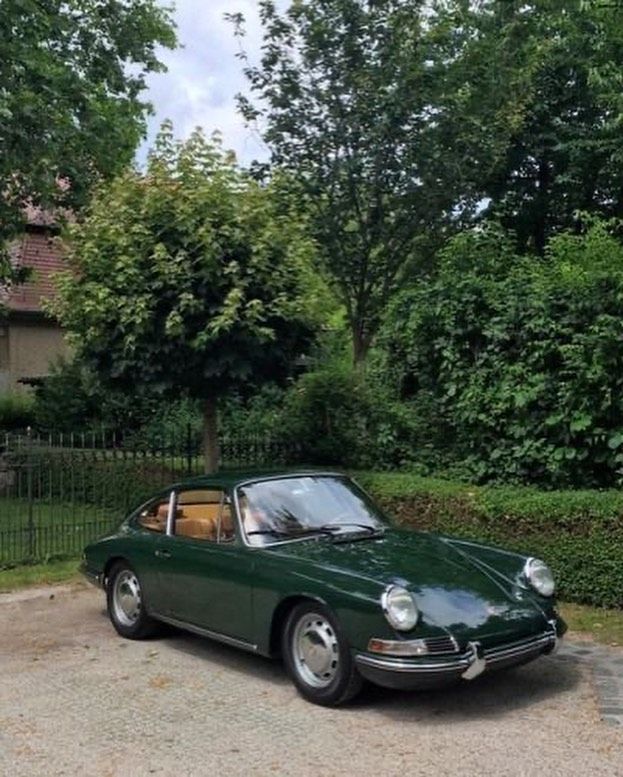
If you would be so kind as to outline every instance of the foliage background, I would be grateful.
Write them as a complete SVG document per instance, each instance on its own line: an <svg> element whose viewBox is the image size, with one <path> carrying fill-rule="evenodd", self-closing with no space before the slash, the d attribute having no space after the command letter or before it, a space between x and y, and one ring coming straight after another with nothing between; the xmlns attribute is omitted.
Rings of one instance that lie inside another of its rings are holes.
<svg viewBox="0 0 623 777"><path fill-rule="evenodd" d="M177 43L170 10L153 0L102 0L54 2L25 2L21 0L3 0L0 15L0 191L0 283L16 279L7 244L23 229L26 204L47 209L68 208L76 210L85 205L93 186L103 179L113 178L128 166L143 135L150 106L144 98L147 74L164 70L157 48L173 48Z"/></svg>
<svg viewBox="0 0 623 777"><path fill-rule="evenodd" d="M305 463L410 472L399 476L365 476L371 487L408 522L532 551L537 548L554 566L567 599L621 606L621 502L614 488L623 484L623 199L620 174L623 157L623 25L619 10L577 0L441 0L426 4L416 0L296 2L285 16L268 0L261 3L265 49L257 67L244 63L256 104L240 102L247 120L262 122L272 164L242 171L229 156L196 135L182 148L167 128L152 156L147 176L126 168L144 125L143 75L160 68L154 46L175 44L169 15L147 0L128 4L95 2L89 5L106 25L82 24L77 48L68 50L63 25L24 24L23 3L7 3L0 72L11 89L0 90L0 142L18 156L3 156L0 242L13 234L24 195L43 203L85 205L95 183L107 178L73 228L71 253L79 278L65 278L58 314L78 342L76 362L58 366L32 403L7 397L0 404L3 429L33 423L41 429L122 428L134 442L155 447L202 425L202 400L219 394L221 432L245 438L260 435L296 445ZM90 499L106 476L96 466L87 468L83 498ZM134 75L123 78L127 59L138 65ZM58 192L59 174L73 185ZM59 46L41 46L49 32ZM240 34L244 19L233 16Z"/></svg>
<svg viewBox="0 0 623 777"><path fill-rule="evenodd" d="M433 429L428 443L442 448L473 479L539 483L548 487L610 485L619 483L623 455L623 249L617 235L619 225L590 221L580 234L562 233L549 240L542 260L518 254L512 236L495 226L457 236L441 253L438 273L398 297L390 308L382 338L385 370L401 398L429 408Z"/></svg>

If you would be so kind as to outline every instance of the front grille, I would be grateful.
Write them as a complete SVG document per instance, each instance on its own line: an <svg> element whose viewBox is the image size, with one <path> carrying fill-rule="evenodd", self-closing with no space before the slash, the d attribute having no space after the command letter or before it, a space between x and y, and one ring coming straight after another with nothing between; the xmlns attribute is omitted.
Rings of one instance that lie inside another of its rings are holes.
<svg viewBox="0 0 623 777"><path fill-rule="evenodd" d="M426 638L424 640L429 654L433 655L454 653L458 652L458 646L455 640L451 637L447 635L438 637Z"/></svg>

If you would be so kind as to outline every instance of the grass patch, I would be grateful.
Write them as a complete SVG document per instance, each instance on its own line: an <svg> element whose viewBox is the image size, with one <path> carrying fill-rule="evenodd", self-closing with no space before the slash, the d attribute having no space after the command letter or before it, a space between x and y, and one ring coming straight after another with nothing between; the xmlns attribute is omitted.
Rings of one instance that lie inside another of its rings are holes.
<svg viewBox="0 0 623 777"><path fill-rule="evenodd" d="M12 591L24 587L74 581L81 579L78 571L79 559L71 559L70 560L56 561L45 564L29 565L6 569L0 569L0 592Z"/></svg>
<svg viewBox="0 0 623 777"><path fill-rule="evenodd" d="M31 506L26 499L0 499L0 565L14 565L54 558L78 556L87 543L109 531L121 522L123 511L76 502L70 503L35 501Z"/></svg>
<svg viewBox="0 0 623 777"><path fill-rule="evenodd" d="M25 498L1 498L0 503L0 531L14 528L27 529L31 518L35 528L45 528L68 524L77 525L84 523L94 523L104 520L110 520L111 516L118 516L119 523L124 514L122 510L77 502L63 502L54 500L50 501L41 499L34 500L32 504Z"/></svg>
<svg viewBox="0 0 623 777"><path fill-rule="evenodd" d="M577 633L589 635L597 641L604 644L623 647L623 610L595 608L588 606L570 603L560 603L559 608L571 631Z"/></svg>

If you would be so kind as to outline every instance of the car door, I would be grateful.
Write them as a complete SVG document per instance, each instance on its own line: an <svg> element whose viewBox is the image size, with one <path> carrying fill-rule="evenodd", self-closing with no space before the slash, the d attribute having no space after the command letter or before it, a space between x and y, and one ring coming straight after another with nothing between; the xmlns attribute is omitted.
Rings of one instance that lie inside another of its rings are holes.
<svg viewBox="0 0 623 777"><path fill-rule="evenodd" d="M129 560L134 567L140 578L144 601L149 612L160 612L164 606L161 587L161 571L163 561L168 554L166 549L168 545L167 529L170 514L173 508L175 496L174 491L167 491L142 506L130 520L132 529Z"/></svg>
<svg viewBox="0 0 623 777"><path fill-rule="evenodd" d="M195 488L177 490L170 535L162 539L160 547L160 593L167 609L161 613L172 619L253 645L252 600L252 587L254 558L240 540L230 499L222 488Z"/></svg>

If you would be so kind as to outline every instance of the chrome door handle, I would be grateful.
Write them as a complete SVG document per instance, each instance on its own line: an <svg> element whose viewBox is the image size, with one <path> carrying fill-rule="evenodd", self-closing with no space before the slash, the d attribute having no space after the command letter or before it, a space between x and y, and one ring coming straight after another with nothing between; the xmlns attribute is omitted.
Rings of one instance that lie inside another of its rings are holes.
<svg viewBox="0 0 623 777"><path fill-rule="evenodd" d="M154 553L155 557L163 558L167 559L171 557L171 553L169 552L170 551L157 549Z"/></svg>

